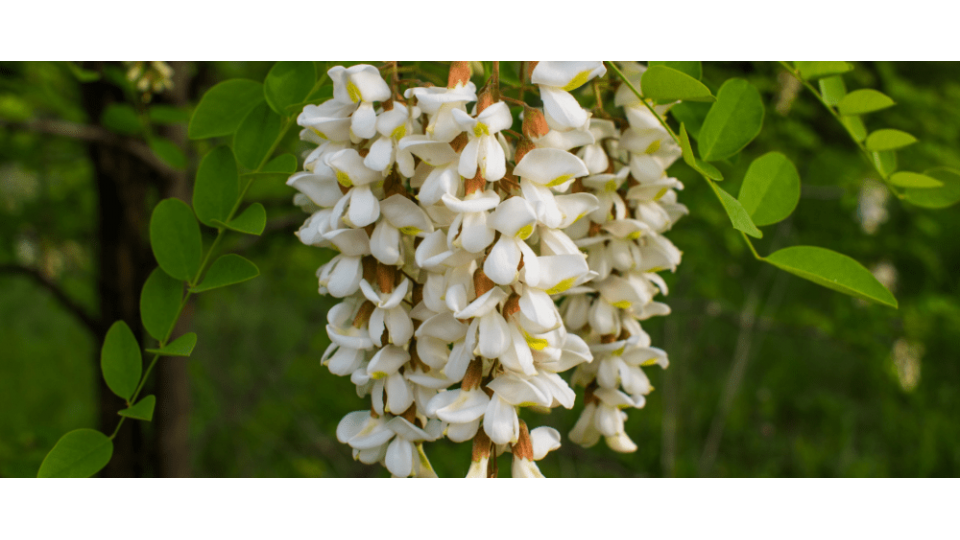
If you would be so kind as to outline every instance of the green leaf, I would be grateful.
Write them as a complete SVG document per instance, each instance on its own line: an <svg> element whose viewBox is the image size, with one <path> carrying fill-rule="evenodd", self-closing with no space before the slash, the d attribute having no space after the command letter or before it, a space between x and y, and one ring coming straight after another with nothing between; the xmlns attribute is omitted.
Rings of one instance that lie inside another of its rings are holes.
<svg viewBox="0 0 960 540"><path fill-rule="evenodd" d="M292 174L297 171L298 163L297 158L292 154L282 154L270 160L263 168L261 172Z"/></svg>
<svg viewBox="0 0 960 540"><path fill-rule="evenodd" d="M266 157L276 139L280 134L282 119L265 103L260 103L245 117L234 135L233 146L237 159L241 164L250 169L256 169Z"/></svg>
<svg viewBox="0 0 960 540"><path fill-rule="evenodd" d="M788 217L797 206L800 195L800 177L794 164L781 153L770 152L754 160L749 167L737 198L757 226L764 226L776 223Z"/></svg>
<svg viewBox="0 0 960 540"><path fill-rule="evenodd" d="M891 151L884 151L882 152L871 152L871 158L879 172L884 176L888 176L894 172L897 168L897 156L895 152Z"/></svg>
<svg viewBox="0 0 960 540"><path fill-rule="evenodd" d="M259 271L255 264L241 256L233 254L226 254L217 259L211 266L202 283L189 290L196 293L239 283L252 279L259 275Z"/></svg>
<svg viewBox="0 0 960 540"><path fill-rule="evenodd" d="M211 223L215 220L225 221L230 215L240 196L239 178L237 166L232 150L228 146L224 145L216 148L208 153L201 162L197 172L193 195L193 206L198 219L203 223L209 226L216 226Z"/></svg>
<svg viewBox="0 0 960 540"><path fill-rule="evenodd" d="M178 338L164 347L157 349L147 349L147 353L171 357L189 357L197 342L197 334L190 332Z"/></svg>
<svg viewBox="0 0 960 540"><path fill-rule="evenodd" d="M896 103L890 98L884 94L876 90L870 89L862 89L851 92L844 97L837 106L840 114L845 116L856 115L860 115L875 112L892 106Z"/></svg>
<svg viewBox="0 0 960 540"><path fill-rule="evenodd" d="M887 151L896 150L908 146L917 142L917 139L908 133L893 129L882 129L874 132L869 135L866 140L866 148L871 151Z"/></svg>
<svg viewBox="0 0 960 540"><path fill-rule="evenodd" d="M740 202L728 193L711 182L711 186L717 194L734 228L756 238L762 238L762 232L756 227L751 218Z"/></svg>
<svg viewBox="0 0 960 540"><path fill-rule="evenodd" d="M189 139L200 139L233 134L246 116L256 105L263 102L263 85L255 81L243 79L232 79L220 83L209 89L202 97L190 120L188 131Z"/></svg>
<svg viewBox="0 0 960 540"><path fill-rule="evenodd" d="M140 133L143 127L136 111L131 105L124 103L112 103L106 107L101 116L100 123L106 128L114 132L125 135L134 135Z"/></svg>
<svg viewBox="0 0 960 540"><path fill-rule="evenodd" d="M139 383L142 372L142 360L140 346L130 329L124 321L120 320L115 322L107 332L101 351L101 368L106 385L118 396L128 400L134 393Z"/></svg>
<svg viewBox="0 0 960 540"><path fill-rule="evenodd" d="M703 161L695 156L686 131L685 125L681 123L681 127L679 136L680 144L684 161L692 168L708 178L719 181L723 181L723 177L718 169L712 165Z"/></svg>
<svg viewBox="0 0 960 540"><path fill-rule="evenodd" d="M160 159L175 169L182 170L186 168L186 158L182 150L173 142L167 138L155 136L150 136L147 141L150 148Z"/></svg>
<svg viewBox="0 0 960 540"><path fill-rule="evenodd" d="M707 161L713 161L727 158L739 152L758 135L762 127L764 115L764 106L758 90L745 80L735 78L727 81L722 85L717 95L717 102L713 104L702 126L699 141L700 156Z"/></svg>
<svg viewBox="0 0 960 540"><path fill-rule="evenodd" d="M147 395L135 404L125 409L118 411L118 415L129 418L146 421L152 421L153 416L156 403L156 397L153 395Z"/></svg>
<svg viewBox="0 0 960 540"><path fill-rule="evenodd" d="M702 78L702 67L700 61L648 61L648 67L659 66L657 65L664 66L674 69L698 80Z"/></svg>
<svg viewBox="0 0 960 540"><path fill-rule="evenodd" d="M285 114L285 107L302 102L311 91L316 80L316 70L312 61L280 61L273 66L266 77L263 88L266 101L274 111L281 115Z"/></svg>
<svg viewBox="0 0 960 540"><path fill-rule="evenodd" d="M179 314L183 287L181 281L175 279L159 268L155 268L146 281L143 287L140 299L140 309L142 322L144 327L150 335L159 341L165 340Z"/></svg>
<svg viewBox="0 0 960 540"><path fill-rule="evenodd" d="M641 77L641 87L644 98L667 102L679 100L711 102L717 100L705 85L691 76L670 67L660 65L648 68Z"/></svg>
<svg viewBox="0 0 960 540"><path fill-rule="evenodd" d="M299 114L306 104L317 104L331 99L333 95L333 87L329 84L325 84L316 91L311 94L307 99L300 103L286 106L285 111L287 115L292 115Z"/></svg>
<svg viewBox="0 0 960 540"><path fill-rule="evenodd" d="M168 105L159 104L150 106L148 110L148 116L151 122L158 124L169 125L189 122L190 118L190 113L186 110Z"/></svg>
<svg viewBox="0 0 960 540"><path fill-rule="evenodd" d="M796 61L794 64L800 72L802 78L809 81L826 77L843 74L852 70L853 66L847 62L841 61Z"/></svg>
<svg viewBox="0 0 960 540"><path fill-rule="evenodd" d="M819 85L823 99L828 105L836 107L846 94L846 87L842 76L832 76L820 79Z"/></svg>
<svg viewBox="0 0 960 540"><path fill-rule="evenodd" d="M697 140L704 120L711 107L711 103L695 102L683 102L671 107L670 112L671 116L681 123L687 125L688 134L692 139Z"/></svg>
<svg viewBox="0 0 960 540"><path fill-rule="evenodd" d="M960 171L943 167L939 167L925 171L926 176L934 178L942 183L942 187L923 189L905 189L904 194L907 201L915 205L927 208L946 208L960 201Z"/></svg>
<svg viewBox="0 0 960 540"><path fill-rule="evenodd" d="M866 300L871 300L897 309L898 303L894 296L865 268L855 260L845 255L823 248L811 246L794 246L779 250L764 258L767 262L795 275L836 291Z"/></svg>
<svg viewBox="0 0 960 540"><path fill-rule="evenodd" d="M94 475L106 466L112 457L113 447L112 440L102 433L92 429L79 429L69 432L62 436L45 458L40 467L37 478L86 478Z"/></svg>
<svg viewBox="0 0 960 540"><path fill-rule="evenodd" d="M944 183L932 177L922 174L913 172L901 171L890 176L890 182L894 185L907 188L936 188L943 187Z"/></svg>
<svg viewBox="0 0 960 540"><path fill-rule="evenodd" d="M867 131L864 124L859 116L841 116L840 120L847 129L851 136L858 142L862 142L867 136Z"/></svg>
<svg viewBox="0 0 960 540"><path fill-rule="evenodd" d="M154 209L150 223L150 240L153 253L160 267L170 276L183 281L191 281L200 269L202 250L202 243L200 229L192 210L183 201L173 198L162 200Z"/></svg>
<svg viewBox="0 0 960 540"><path fill-rule="evenodd" d="M266 214L265 209L261 203L254 203L237 217L227 223L217 220L213 221L214 225L232 230L241 233L254 235L258 236L262 234L266 224Z"/></svg>

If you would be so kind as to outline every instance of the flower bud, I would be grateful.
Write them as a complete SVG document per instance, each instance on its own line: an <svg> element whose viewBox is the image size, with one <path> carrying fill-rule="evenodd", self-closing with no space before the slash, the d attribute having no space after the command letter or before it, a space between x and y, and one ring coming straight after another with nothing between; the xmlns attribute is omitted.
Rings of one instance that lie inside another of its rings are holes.
<svg viewBox="0 0 960 540"><path fill-rule="evenodd" d="M492 91L488 88L485 87L478 95L476 113L479 115L485 109L495 103Z"/></svg>
<svg viewBox="0 0 960 540"><path fill-rule="evenodd" d="M377 264L377 280L381 293L389 294L393 291L397 268L394 266L381 264Z"/></svg>
<svg viewBox="0 0 960 540"><path fill-rule="evenodd" d="M354 327L359 329L365 327L375 308L374 304L367 299L359 308L352 324Z"/></svg>
<svg viewBox="0 0 960 540"><path fill-rule="evenodd" d="M462 390L472 390L480 386L483 376L483 363L482 359L478 357L473 359L470 363L464 376L461 386Z"/></svg>
<svg viewBox="0 0 960 540"><path fill-rule="evenodd" d="M519 163L528 152L532 150L536 149L536 145L528 138L525 136L520 142L517 147L515 151L514 159L516 163Z"/></svg>
<svg viewBox="0 0 960 540"><path fill-rule="evenodd" d="M549 127L546 121L544 114L540 109L526 106L524 108L524 116L522 126L522 131L525 136L531 139L536 139L543 136L549 131Z"/></svg>
<svg viewBox="0 0 960 540"><path fill-rule="evenodd" d="M534 456L532 443L528 428L524 421L520 419L519 424L519 433L518 442L511 446L516 459L526 459L532 461Z"/></svg>
<svg viewBox="0 0 960 540"><path fill-rule="evenodd" d="M471 75L471 71L469 62L461 61L453 61L451 65L448 78L448 88L452 89L466 84L470 81Z"/></svg>
<svg viewBox="0 0 960 540"><path fill-rule="evenodd" d="M479 297L485 294L495 287L494 282L483 272L482 268L478 268L473 275L476 297Z"/></svg>

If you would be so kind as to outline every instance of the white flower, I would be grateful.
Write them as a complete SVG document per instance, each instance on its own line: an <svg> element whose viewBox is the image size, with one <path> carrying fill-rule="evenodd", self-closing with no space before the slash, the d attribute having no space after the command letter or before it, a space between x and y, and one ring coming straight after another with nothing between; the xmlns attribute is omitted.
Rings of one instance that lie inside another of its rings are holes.
<svg viewBox="0 0 960 540"><path fill-rule="evenodd" d="M410 88L403 94L407 98L416 97L418 105L422 111L430 115L430 120L425 130L434 140L442 142L449 142L462 132L453 115L454 110L465 111L465 104L477 100L476 87L472 82L468 82L464 85L458 85L454 88L431 87L427 88Z"/></svg>
<svg viewBox="0 0 960 540"><path fill-rule="evenodd" d="M352 134L362 139L372 138L376 133L376 113L373 107L373 103L390 99L390 89L375 67L365 64L361 64L346 68L336 66L328 70L328 74L333 82L334 88L334 100L345 105L353 104L357 108L352 112L350 128Z"/></svg>
<svg viewBox="0 0 960 540"><path fill-rule="evenodd" d="M497 138L500 131L508 128L512 125L513 119L508 106L503 102L497 102L487 107L474 119L465 112L456 108L451 112L460 128L468 133L469 141L462 151L459 162L458 171L460 175L466 178L474 178L479 164L480 176L489 181L499 181L506 173L506 159L504 150Z"/></svg>
<svg viewBox="0 0 960 540"><path fill-rule="evenodd" d="M337 203L331 216L331 221L338 222L342 218L347 225L353 228L362 228L376 221L381 213L378 198L373 194L371 185L381 181L382 177L381 173L370 169L364 165L363 160L357 151L351 148L327 155L324 159L325 164L333 171L339 184L350 189Z"/></svg>
<svg viewBox="0 0 960 540"><path fill-rule="evenodd" d="M370 339L376 346L387 345L381 342L381 338L385 328L389 333L389 342L404 346L413 336L413 325L406 307L402 303L409 289L410 283L409 279L404 278L399 285L389 291L376 292L373 286L365 280L361 280L360 288L366 298L376 306L370 317L369 324Z"/></svg>
<svg viewBox="0 0 960 540"><path fill-rule="evenodd" d="M370 251L382 264L398 266L402 264L402 252L401 233L408 236L418 236L422 237L433 232L433 224L424 211L414 202L399 194L394 194L379 204L382 218L377 224L370 238Z"/></svg>
<svg viewBox="0 0 960 540"><path fill-rule="evenodd" d="M578 88L596 76L603 76L607 71L601 62L574 62L540 61L531 74L531 82L539 85L541 97L543 99L545 116L551 128L563 131L582 127L588 122L589 115L569 92Z"/></svg>
<svg viewBox="0 0 960 540"><path fill-rule="evenodd" d="M396 161L401 174L408 178L414 175L414 162L413 157L408 150L399 148L399 142L408 135L414 135L419 126L417 120L420 114L419 108L415 107L409 109L401 103L394 102L393 109L380 114L376 122L376 129L380 136L371 146L369 154L364 158L364 165L373 170L387 172Z"/></svg>

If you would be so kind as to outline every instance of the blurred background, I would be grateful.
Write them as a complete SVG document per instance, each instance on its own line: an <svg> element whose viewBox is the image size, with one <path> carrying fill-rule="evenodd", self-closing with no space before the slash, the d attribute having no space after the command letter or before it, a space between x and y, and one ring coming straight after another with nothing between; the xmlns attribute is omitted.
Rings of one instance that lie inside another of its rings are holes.
<svg viewBox="0 0 960 540"><path fill-rule="evenodd" d="M705 63L704 82L714 90L730 76L746 77L762 91L767 108L763 132L735 161L721 165L727 191L735 195L751 160L771 150L781 151L797 165L804 186L796 213L755 241L761 254L793 244L819 245L850 255L872 270L900 301L898 311L837 294L753 260L709 189L680 161L670 171L687 185L679 199L692 210L667 236L685 253L676 274L666 275L673 314L643 322L655 345L669 352L670 369L649 372L655 388L644 409L631 411L627 431L640 448L633 454L616 454L601 444L587 450L568 442L538 464L546 476L713 476L736 477L797 476L957 476L960 471L960 297L960 215L956 207L934 210L913 207L890 196L839 124L791 77L774 63ZM64 432L85 426L113 431L121 404L103 385L99 371L99 347L109 323L124 317L141 338L138 301L143 281L155 265L145 233L152 206L163 197L189 198L197 162L217 141L187 141L185 125L204 90L231 77L262 80L271 63L0 63L0 477L34 476L46 453ZM247 198L265 204L270 222L262 238L229 235L225 249L252 259L262 269L260 279L197 296L179 323L200 335L191 359L163 358L147 386L159 398L154 423L126 422L105 475L229 477L388 476L384 468L356 463L334 433L343 414L368 407L348 380L331 375L318 361L329 342L324 333L326 311L334 302L317 294L316 270L332 253L301 244L293 234L306 217L291 203L294 191L281 183L256 183ZM898 106L866 117L867 129L894 128L914 134L921 142L899 152L900 169L922 171L935 166L960 167L960 63L860 63L844 77L849 89L875 88L894 98ZM425 446L439 476L464 476L470 463L470 446L443 441ZM556 426L566 439L583 403L571 411L556 409L547 416L524 410L527 424ZM299 154L307 148L292 130L282 149Z"/></svg>

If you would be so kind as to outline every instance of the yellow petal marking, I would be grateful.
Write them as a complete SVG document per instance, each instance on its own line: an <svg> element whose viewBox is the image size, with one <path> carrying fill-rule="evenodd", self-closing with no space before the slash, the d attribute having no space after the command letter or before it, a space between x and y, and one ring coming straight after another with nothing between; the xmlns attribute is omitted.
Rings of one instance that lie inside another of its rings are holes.
<svg viewBox="0 0 960 540"><path fill-rule="evenodd" d="M392 139L398 141L403 138L406 134L406 125L404 124L394 129L391 135Z"/></svg>
<svg viewBox="0 0 960 540"><path fill-rule="evenodd" d="M645 151L646 154L651 154L655 153L659 149L661 145L661 141L658 139L651 143Z"/></svg>
<svg viewBox="0 0 960 540"><path fill-rule="evenodd" d="M353 183L351 177L346 173L341 171L337 171L336 174L338 182L345 187L353 187Z"/></svg>
<svg viewBox="0 0 960 540"><path fill-rule="evenodd" d="M473 129L473 133L476 137L480 137L486 135L490 135L489 131L488 126L481 122L477 122Z"/></svg>
<svg viewBox="0 0 960 540"><path fill-rule="evenodd" d="M316 128L312 127L310 129L319 137L324 140L329 140L327 136Z"/></svg>
<svg viewBox="0 0 960 540"><path fill-rule="evenodd" d="M372 374L371 373L371 377L378 380L386 377L389 375L386 373L381 371L377 371Z"/></svg>
<svg viewBox="0 0 960 540"><path fill-rule="evenodd" d="M556 186L564 183L573 178L573 175L561 175L548 183L547 186L550 187Z"/></svg>
<svg viewBox="0 0 960 540"><path fill-rule="evenodd" d="M406 235L415 236L423 231L416 227L410 226L406 226L408 227L403 227L399 228L400 232Z"/></svg>
<svg viewBox="0 0 960 540"><path fill-rule="evenodd" d="M576 280L576 277L563 280L553 287L545 291L549 294L557 294L567 290L572 287Z"/></svg>
<svg viewBox="0 0 960 540"><path fill-rule="evenodd" d="M651 366L657 364L659 358L653 357L641 363L641 366Z"/></svg>
<svg viewBox="0 0 960 540"><path fill-rule="evenodd" d="M347 83L347 90L349 97L354 104L361 100L361 94L357 86L353 82L349 81Z"/></svg>
<svg viewBox="0 0 960 540"><path fill-rule="evenodd" d="M539 338L532 336L524 330L522 330L524 337L530 348L534 350L541 351L545 349L549 344L546 339Z"/></svg>
<svg viewBox="0 0 960 540"><path fill-rule="evenodd" d="M627 237L628 239L633 240L639 239L642 235L642 231L635 231L633 232L628 234Z"/></svg>
<svg viewBox="0 0 960 540"><path fill-rule="evenodd" d="M656 201L660 199L669 191L669 187L663 187L660 191L659 190L655 196L654 196L653 200Z"/></svg>
<svg viewBox="0 0 960 540"><path fill-rule="evenodd" d="M619 179L612 179L605 184L604 188L606 192L612 192L616 191L619 186Z"/></svg>
<svg viewBox="0 0 960 540"><path fill-rule="evenodd" d="M591 70L585 70L576 75L568 84L561 88L564 90L568 92L580 87L588 81L590 77Z"/></svg>
<svg viewBox="0 0 960 540"><path fill-rule="evenodd" d="M533 224L529 224L519 229L515 235L516 238L523 239L527 239L532 233L534 228Z"/></svg>
<svg viewBox="0 0 960 540"><path fill-rule="evenodd" d="M631 305L629 301L625 300L623 300L612 303L613 306L618 308L621 309L629 309Z"/></svg>

